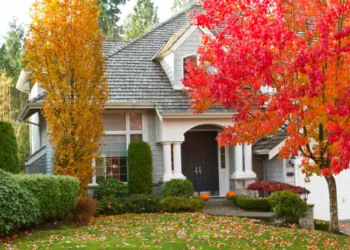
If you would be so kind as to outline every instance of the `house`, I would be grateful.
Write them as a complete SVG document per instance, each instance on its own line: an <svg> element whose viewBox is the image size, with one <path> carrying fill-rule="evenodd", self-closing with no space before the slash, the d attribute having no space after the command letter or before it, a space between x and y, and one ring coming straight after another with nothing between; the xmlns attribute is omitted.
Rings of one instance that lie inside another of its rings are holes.
<svg viewBox="0 0 350 250"><path fill-rule="evenodd" d="M253 145L244 144L233 147L219 147L215 138L223 127L232 123L232 112L221 108L212 108L200 115L194 115L189 109L189 99L184 90L181 80L186 72L184 65L187 59L196 60L197 56L196 52L203 34L214 35L214 31L190 25L191 21L189 14L195 6L176 15L138 39L130 42L118 42L108 41L104 43L104 52L106 60L106 70L110 87L110 96L104 117L105 135L103 139L106 145L101 148L102 156L91 164L97 168L96 174L92 179L91 188L96 187L101 180L111 176L125 182L128 180L127 151L129 142L141 140L148 142L151 146L153 157L153 178L155 189L171 179L188 179L193 182L197 191L208 192L213 196L223 196L230 190L234 190L238 193L250 194L246 187L257 180L272 180L306 186L311 192L309 200L316 204L315 217L326 219L329 215L326 196L327 188L324 181L319 182L322 188L314 184L303 184L303 177L296 164L289 160L278 161L278 153L287 135L282 133L276 136L260 140ZM40 111L43 107L44 92L38 83L31 87L29 80L30 73L22 71L17 86L19 90L29 93L29 102L21 113L22 122L29 119L31 155L27 162L27 172L53 174L53 151L48 143L46 122ZM346 180L339 189L340 219L350 219L350 198L350 194L342 192L350 187ZM343 175L350 176L349 171Z"/></svg>

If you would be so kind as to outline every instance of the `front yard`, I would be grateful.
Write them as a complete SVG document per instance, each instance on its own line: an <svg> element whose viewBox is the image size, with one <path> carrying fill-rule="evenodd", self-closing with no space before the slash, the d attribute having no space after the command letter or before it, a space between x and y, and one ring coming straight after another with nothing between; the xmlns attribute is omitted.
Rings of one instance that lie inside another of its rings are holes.
<svg viewBox="0 0 350 250"><path fill-rule="evenodd" d="M242 219L233 217L211 216L200 213L166 214L156 213L158 214L144 214L140 215L130 214L102 218L98 219L88 227L40 232L21 236L12 242L0 243L0 249L126 249L349 249L350 243L350 237L344 236L339 236L317 231L300 230L274 227L254 224L252 220Z"/></svg>

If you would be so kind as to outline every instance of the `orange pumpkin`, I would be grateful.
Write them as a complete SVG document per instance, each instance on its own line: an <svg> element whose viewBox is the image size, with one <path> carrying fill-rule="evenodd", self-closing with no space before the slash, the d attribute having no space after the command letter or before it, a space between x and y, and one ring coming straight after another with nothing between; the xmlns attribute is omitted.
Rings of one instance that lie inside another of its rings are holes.
<svg viewBox="0 0 350 250"><path fill-rule="evenodd" d="M235 196L237 194L233 191L229 191L228 193L227 191L226 198L229 200L233 197L231 196Z"/></svg>
<svg viewBox="0 0 350 250"><path fill-rule="evenodd" d="M208 201L210 198L211 197L207 194L201 194L200 197L202 199L205 201Z"/></svg>

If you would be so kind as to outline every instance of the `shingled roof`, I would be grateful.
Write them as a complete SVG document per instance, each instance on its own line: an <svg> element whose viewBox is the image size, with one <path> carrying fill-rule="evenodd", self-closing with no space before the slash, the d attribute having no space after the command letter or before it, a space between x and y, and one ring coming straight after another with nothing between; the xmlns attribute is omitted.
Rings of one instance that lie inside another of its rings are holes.
<svg viewBox="0 0 350 250"><path fill-rule="evenodd" d="M104 42L104 52L106 67L106 73L108 78L110 89L110 97L108 102L111 104L128 103L143 104L141 103L154 104L160 114L165 113L191 113L189 103L190 101L186 93L182 90L174 90L171 83L159 62L151 60L162 48L166 43L175 39L179 33L189 27L192 21L189 15L195 8L198 12L202 11L201 7L195 5L165 21L143 36L133 41L108 41ZM233 112L222 108L211 108L206 112L211 113ZM42 96L30 102L42 102Z"/></svg>

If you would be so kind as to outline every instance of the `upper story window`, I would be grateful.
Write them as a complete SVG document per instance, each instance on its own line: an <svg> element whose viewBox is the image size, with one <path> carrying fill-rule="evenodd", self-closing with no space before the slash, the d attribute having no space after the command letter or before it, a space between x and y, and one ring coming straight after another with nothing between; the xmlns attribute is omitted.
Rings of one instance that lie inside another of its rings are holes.
<svg viewBox="0 0 350 250"><path fill-rule="evenodd" d="M196 65L197 63L197 55L189 55L191 56L187 56L183 58L183 78L185 77L188 72L188 67L189 63L193 65Z"/></svg>

